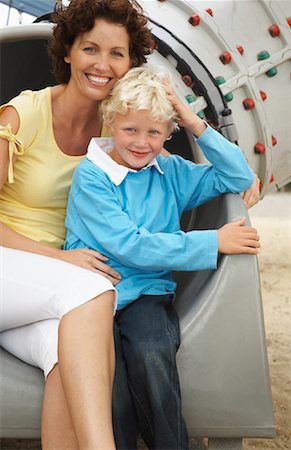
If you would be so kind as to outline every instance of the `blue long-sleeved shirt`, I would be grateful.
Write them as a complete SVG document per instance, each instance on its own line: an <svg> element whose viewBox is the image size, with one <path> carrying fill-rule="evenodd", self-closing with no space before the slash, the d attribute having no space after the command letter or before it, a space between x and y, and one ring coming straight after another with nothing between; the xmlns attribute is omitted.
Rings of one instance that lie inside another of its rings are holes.
<svg viewBox="0 0 291 450"><path fill-rule="evenodd" d="M67 230L66 249L89 248L97 250L109 258L108 264L122 275L122 279L117 286L119 310L143 294L154 295L161 295L174 292L176 285L172 278L172 270L194 270L213 269L217 268L218 244L217 230L213 230L184 232L180 230L180 219L183 211L191 209L225 192L241 192L250 187L253 181L253 174L240 149L210 127L206 128L205 132L196 140L210 164L195 164L176 155L164 157L160 154L157 158L158 167L153 165L144 170L134 172L118 165L98 148L98 138L89 155L80 163L75 172L68 203L66 223ZM121 171L117 178L112 175L112 168ZM104 165L104 158L109 160Z"/></svg>

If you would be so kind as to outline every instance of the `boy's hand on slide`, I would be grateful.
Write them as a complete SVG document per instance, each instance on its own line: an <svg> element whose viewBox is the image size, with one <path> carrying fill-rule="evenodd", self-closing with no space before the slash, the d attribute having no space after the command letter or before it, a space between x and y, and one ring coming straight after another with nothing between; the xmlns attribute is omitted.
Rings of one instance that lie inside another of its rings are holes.
<svg viewBox="0 0 291 450"><path fill-rule="evenodd" d="M218 249L220 253L229 254L258 254L260 246L259 237L256 229L252 227L245 226L245 217L234 222L228 223L221 227L218 231Z"/></svg>

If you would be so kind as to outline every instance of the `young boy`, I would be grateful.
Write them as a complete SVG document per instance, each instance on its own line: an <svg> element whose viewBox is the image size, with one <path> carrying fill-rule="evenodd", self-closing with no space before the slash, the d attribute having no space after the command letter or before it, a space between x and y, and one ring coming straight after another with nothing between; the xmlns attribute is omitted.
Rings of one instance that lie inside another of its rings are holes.
<svg viewBox="0 0 291 450"><path fill-rule="evenodd" d="M69 198L66 223L68 231L65 248L70 249L87 247L98 251L108 258L108 264L122 275L118 287L118 309L115 320L117 326L132 399L140 431L149 448L172 449L188 449L187 433L181 413L181 400L175 359L180 340L178 319L173 306L175 287L171 271L176 270L216 269L218 253L257 253L259 245L258 235L253 228L244 226L244 219L225 225L218 230L192 231L185 233L180 230L180 219L183 211L193 208L225 192L241 192L250 187L253 181L253 175L240 149L206 124L178 99L172 88L167 74L154 72L144 68L137 68L129 71L115 86L108 100L104 101L102 106L105 123L112 133L113 139L105 138L93 139L90 143L87 156L76 169ZM165 157L160 154L164 143L177 126L177 122L193 133L210 164L195 164L176 155ZM136 448L134 435L130 444L121 443L119 448ZM132 431L128 428L126 440Z"/></svg>

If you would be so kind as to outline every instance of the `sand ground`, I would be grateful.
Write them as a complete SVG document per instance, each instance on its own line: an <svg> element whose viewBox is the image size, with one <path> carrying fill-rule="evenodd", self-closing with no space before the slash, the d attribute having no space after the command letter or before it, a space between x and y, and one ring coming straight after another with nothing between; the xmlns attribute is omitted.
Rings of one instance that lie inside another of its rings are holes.
<svg viewBox="0 0 291 450"><path fill-rule="evenodd" d="M276 438L271 440L244 440L244 450L255 449L271 450L291 449L291 192L280 192L266 197L249 211L252 224L258 229L261 239L261 250L259 256L259 262L265 323L270 374L277 434Z"/></svg>
<svg viewBox="0 0 291 450"><path fill-rule="evenodd" d="M261 239L261 250L259 256L259 262L268 353L277 435L275 439L244 439L243 450L282 450L291 449L291 192L282 192L269 195L249 211L252 224L258 229ZM39 449L39 441L28 441L6 440L1 445L1 449ZM197 448L197 443L191 442L191 448ZM200 449L204 447L198 445Z"/></svg>

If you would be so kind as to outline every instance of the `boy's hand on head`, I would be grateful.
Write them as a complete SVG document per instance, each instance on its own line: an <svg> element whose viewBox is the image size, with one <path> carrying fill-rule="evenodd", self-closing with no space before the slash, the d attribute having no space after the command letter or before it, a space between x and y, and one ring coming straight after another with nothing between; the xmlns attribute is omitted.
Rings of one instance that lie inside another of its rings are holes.
<svg viewBox="0 0 291 450"><path fill-rule="evenodd" d="M260 246L259 240L259 236L256 229L252 227L245 226L245 217L234 222L228 223L221 227L218 231L218 252L226 254L258 254Z"/></svg>
<svg viewBox="0 0 291 450"><path fill-rule="evenodd" d="M200 119L189 107L189 106L182 102L176 94L172 87L168 82L164 81L163 83L167 96L176 112L178 116L177 122L180 126L188 128L195 136L199 137L205 130L206 126L203 120Z"/></svg>

